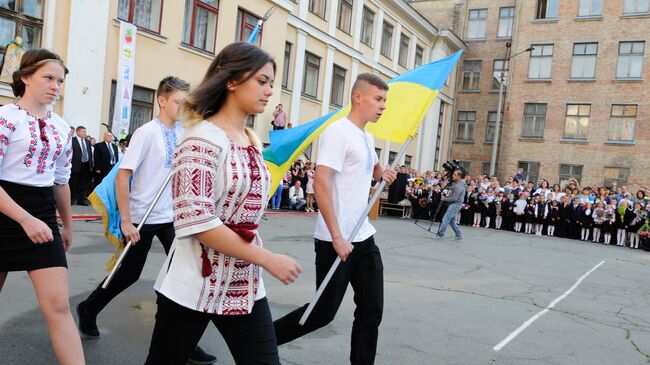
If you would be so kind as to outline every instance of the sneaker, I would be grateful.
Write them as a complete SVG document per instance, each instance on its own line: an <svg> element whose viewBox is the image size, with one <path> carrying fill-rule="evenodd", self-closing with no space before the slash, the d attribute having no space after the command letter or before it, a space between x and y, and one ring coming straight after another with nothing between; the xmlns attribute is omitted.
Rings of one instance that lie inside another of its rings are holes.
<svg viewBox="0 0 650 365"><path fill-rule="evenodd" d="M197 345L194 351L194 352L190 357L188 361L192 364L212 364L217 361L216 357L207 353L198 346Z"/></svg>
<svg viewBox="0 0 650 365"><path fill-rule="evenodd" d="M96 315L94 316L88 313L88 312L85 308L85 301L77 304L76 311L78 316L79 322L79 329L81 333L87 336L96 338L100 336L100 333L96 324Z"/></svg>
<svg viewBox="0 0 650 365"><path fill-rule="evenodd" d="M437 234L435 235L434 236L434 240L444 240L445 238L446 237Z"/></svg>
<svg viewBox="0 0 650 365"><path fill-rule="evenodd" d="M464 238L457 236L455 236L454 239L454 241L460 241Z"/></svg>

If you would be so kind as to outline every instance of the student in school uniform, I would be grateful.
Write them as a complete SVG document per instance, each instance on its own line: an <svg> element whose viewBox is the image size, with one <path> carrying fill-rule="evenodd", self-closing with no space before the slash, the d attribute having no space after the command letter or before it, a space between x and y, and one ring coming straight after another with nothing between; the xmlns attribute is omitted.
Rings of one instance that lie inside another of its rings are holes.
<svg viewBox="0 0 650 365"><path fill-rule="evenodd" d="M559 207L559 220L557 226L557 237L567 238L569 237L571 228L571 219L572 211L571 206L569 203L568 197L562 195L561 200L561 204Z"/></svg>
<svg viewBox="0 0 650 365"><path fill-rule="evenodd" d="M536 203L535 198L529 196L525 210L525 234L533 234L533 228L536 223L536 218L535 214L536 208Z"/></svg>
<svg viewBox="0 0 650 365"><path fill-rule="evenodd" d="M515 198L514 194L508 194L507 199L504 201L502 209L503 211L503 218L502 229L510 231L514 231L515 219L515 215L514 211L515 205Z"/></svg>
<svg viewBox="0 0 650 365"><path fill-rule="evenodd" d="M605 214L605 206L603 201L597 198L595 207L592 214L593 224L593 236L592 243L600 243L601 236L604 232Z"/></svg>
<svg viewBox="0 0 650 365"><path fill-rule="evenodd" d="M545 220L546 204L546 200L544 194L539 194L536 196L535 217L535 233L538 237L542 235L543 228Z"/></svg>
<svg viewBox="0 0 650 365"><path fill-rule="evenodd" d="M581 240L587 242L590 240L590 236L593 225L593 220L592 216L593 212L593 204L587 200L586 202L581 210L580 218L581 236Z"/></svg>
<svg viewBox="0 0 650 365"><path fill-rule="evenodd" d="M628 211L627 220L627 231L629 235L630 241L630 247L637 249L639 248L640 237L638 232L641 227L645 224L645 219L643 213L643 208L641 202L634 203L634 209Z"/></svg>
<svg viewBox="0 0 650 365"><path fill-rule="evenodd" d="M549 206L548 204L546 213L547 229L547 236L553 237L555 233L556 228L559 223L559 206L557 200L551 200Z"/></svg>
<svg viewBox="0 0 650 365"><path fill-rule="evenodd" d="M571 229L570 234L568 238L577 239L581 234L581 230L580 221L582 213L583 207L580 199L576 196L572 199L571 208Z"/></svg>
<svg viewBox="0 0 650 365"><path fill-rule="evenodd" d="M630 212L628 208L628 201L624 199L618 204L620 205L616 209L616 214L617 236L617 245L622 247L627 245L627 231L629 223Z"/></svg>

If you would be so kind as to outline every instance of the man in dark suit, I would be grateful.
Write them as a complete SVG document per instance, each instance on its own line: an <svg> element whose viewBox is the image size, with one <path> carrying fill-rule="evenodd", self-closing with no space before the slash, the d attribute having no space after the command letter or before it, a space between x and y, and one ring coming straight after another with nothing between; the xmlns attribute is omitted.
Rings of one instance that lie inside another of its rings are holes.
<svg viewBox="0 0 650 365"><path fill-rule="evenodd" d="M96 143L94 147L94 162L95 182L95 186L99 185L103 179L111 170L118 160L118 151L117 147L114 143L114 135L110 132L105 132L104 135L103 142Z"/></svg>
<svg viewBox="0 0 650 365"><path fill-rule="evenodd" d="M93 163L91 146L90 142L86 139L86 128L79 125L76 129L76 135L72 140L73 153L72 158L72 171L69 184L71 193L72 204L85 205L89 205L87 198L87 189L92 171Z"/></svg>

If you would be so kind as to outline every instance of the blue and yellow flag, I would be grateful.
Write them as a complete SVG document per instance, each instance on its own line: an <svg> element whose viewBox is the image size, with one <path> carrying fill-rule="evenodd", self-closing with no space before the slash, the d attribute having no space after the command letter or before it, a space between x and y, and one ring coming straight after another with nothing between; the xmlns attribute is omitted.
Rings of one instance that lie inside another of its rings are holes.
<svg viewBox="0 0 650 365"><path fill-rule="evenodd" d="M115 262L117 256L124 248L124 238L122 234L120 225L121 221L117 203L117 198L115 188L115 181L121 160L111 169L109 173L87 198L95 210L101 215L103 224L105 229L105 236L109 242L116 246L116 251L114 256L109 262L107 266L107 270L111 270Z"/></svg>
<svg viewBox="0 0 650 365"><path fill-rule="evenodd" d="M415 135L426 114L461 56L462 50L445 58L422 66L405 73L389 81L389 90L387 96L386 108L380 119L375 123L369 123L365 129L377 138L402 144L411 136ZM313 121L287 130L270 131L270 146L263 151L266 164L272 175L272 187L277 187L285 174L289 170L291 165L300 154L307 147L332 123L348 115L350 110L349 105L339 110L332 112Z"/></svg>

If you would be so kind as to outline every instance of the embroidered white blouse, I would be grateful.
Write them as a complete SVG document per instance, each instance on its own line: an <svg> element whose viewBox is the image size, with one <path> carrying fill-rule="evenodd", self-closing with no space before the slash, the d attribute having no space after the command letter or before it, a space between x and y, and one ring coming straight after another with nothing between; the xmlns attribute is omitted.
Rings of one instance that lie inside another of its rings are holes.
<svg viewBox="0 0 650 365"><path fill-rule="evenodd" d="M71 172L72 144L73 132L63 118L52 112L42 119L33 116L14 102L0 107L0 180L36 187L46 187L68 183ZM44 127L39 126L39 122Z"/></svg>
<svg viewBox="0 0 650 365"><path fill-rule="evenodd" d="M221 226L257 225L262 217L269 199L271 179L260 152L255 146L242 147L231 141L223 131L206 120L185 130L184 138L177 148L173 166L172 190L174 201L174 224L176 231L176 238L155 283L156 290L178 304L197 311L222 315L241 315L250 313L255 301L265 296L261 267L223 254L202 245L193 235ZM262 246L262 240L253 228L255 236L251 244Z"/></svg>

